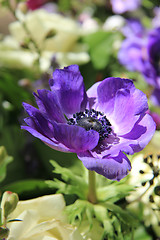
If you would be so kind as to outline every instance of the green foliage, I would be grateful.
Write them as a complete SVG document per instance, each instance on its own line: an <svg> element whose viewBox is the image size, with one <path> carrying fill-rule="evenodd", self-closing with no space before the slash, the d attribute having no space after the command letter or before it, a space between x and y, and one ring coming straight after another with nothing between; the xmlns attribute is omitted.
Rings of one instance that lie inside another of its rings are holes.
<svg viewBox="0 0 160 240"><path fill-rule="evenodd" d="M2 145L3 144L6 148L9 154L13 156L14 160L14 163L11 163L8 168L8 175L3 184L3 185L9 183L7 182L12 182L21 178L24 178L25 176L24 165L24 161L22 161L23 159L21 154L20 156L20 149L23 149L25 141L23 133L20 129L20 126L14 125L9 124L9 125L3 127L0 132L0 145Z"/></svg>
<svg viewBox="0 0 160 240"><path fill-rule="evenodd" d="M64 11L62 12L69 10L70 10L71 6L71 1L69 0L59 0L58 6L60 11Z"/></svg>
<svg viewBox="0 0 160 240"><path fill-rule="evenodd" d="M0 90L1 94L3 94L5 100L8 100L14 107L15 108L22 108L22 103L23 101L31 99L31 93L30 93L18 85L18 81L20 78L20 72L19 75L14 72L10 71L7 71L7 69L1 69L0 76L1 79L0 84ZM23 74L22 76L24 76Z"/></svg>
<svg viewBox="0 0 160 240"><path fill-rule="evenodd" d="M5 178L6 176L7 166L12 160L13 162L13 158L7 154L5 147L1 146L0 149L0 182L2 182Z"/></svg>
<svg viewBox="0 0 160 240"><path fill-rule="evenodd" d="M87 200L88 186L87 171L82 164L77 163L78 173L76 166L73 168L68 168L62 167L55 162L56 161L51 160L50 162L54 168L53 173L61 176L61 179L54 178L54 181L46 181L46 182L50 188L57 189L57 193L62 193L65 195L75 195L79 198L72 204L67 206L66 210L68 217L70 223L77 226L82 228L83 223L86 222L88 228L87 232L93 231L93 227L95 223L104 227L101 229L102 235L102 240L106 237L109 239L124 239L124 235L129 233L136 227L138 222L136 217L132 216L130 212L124 209L119 205L115 204L118 200L122 199L129 194L133 187L127 184L125 179L119 182L109 180L100 175L96 174L97 180L97 190L98 204L92 204Z"/></svg>
<svg viewBox="0 0 160 240"><path fill-rule="evenodd" d="M58 189L57 191L58 193L69 194L73 194L77 196L79 198L83 200L87 199L88 185L88 175L87 177L88 172L80 161L75 160L76 163L74 167L71 168L61 167L56 161L52 160L50 162L54 168L53 173L60 175L62 180L55 178L54 181L50 180L46 181L49 187L53 188L54 189ZM114 181L109 180L102 176L98 174L96 175L97 179L97 193L98 201L102 202L106 201L115 202L123 198L128 195L130 191L133 191L133 186L127 184L125 180L121 180L120 182Z"/></svg>
<svg viewBox="0 0 160 240"><path fill-rule="evenodd" d="M160 1L158 0L144 0L143 3L143 5L145 5L149 7L154 7L155 6L159 7L160 5Z"/></svg>
<svg viewBox="0 0 160 240"><path fill-rule="evenodd" d="M73 194L77 195L80 199L86 199L86 198L88 187L87 183L83 177L83 170L82 172L80 171L81 174L80 175L76 175L74 172L69 169L62 167L55 162L56 161L50 160L51 163L54 168L53 172L57 174L61 174L62 179L63 181L56 179L53 180L55 181L46 181L49 187L58 189L57 191L58 193L69 194Z"/></svg>
<svg viewBox="0 0 160 240"><path fill-rule="evenodd" d="M103 185L103 186L98 187L97 192L98 200L101 201L106 201L115 202L129 195L130 191L133 191L133 186L127 184L126 181L122 180L119 182L113 181L109 181L102 177L104 182ZM101 176L98 176L98 178L101 178ZM105 182L105 186L104 184Z"/></svg>
<svg viewBox="0 0 160 240"><path fill-rule="evenodd" d="M8 7L9 3L9 0L0 0L0 3L2 7Z"/></svg>
<svg viewBox="0 0 160 240"><path fill-rule="evenodd" d="M103 240L106 236L107 238L108 239L124 239L124 235L128 234L136 227L138 222L137 222L136 218L132 216L129 212L116 205L109 202L105 202L105 204L101 203L96 204L92 204L87 201L83 200L77 200L74 204L67 206L66 210L69 220L70 223L77 226L80 226L83 221L87 221L88 225L88 231L91 231L95 220L99 222L103 227L103 231L102 238Z"/></svg>
<svg viewBox="0 0 160 240"><path fill-rule="evenodd" d="M130 239L139 240L153 240L153 238L146 232L145 228L141 225L139 226L135 229L134 233L129 234L124 237L124 240L132 240Z"/></svg>
<svg viewBox="0 0 160 240"><path fill-rule="evenodd" d="M25 180L17 181L15 182L1 187L1 191L3 191L3 192L8 190L9 191L16 192L19 196L23 195L23 197L27 198L29 195L31 198L32 194L34 197L35 191L39 194L38 195L42 194L43 195L46 191L46 193L50 191L49 190L48 186L43 180L35 179L27 179Z"/></svg>
<svg viewBox="0 0 160 240"><path fill-rule="evenodd" d="M98 31L95 33L93 33L84 37L84 42L89 46L89 50L91 58L91 62L92 61L95 68L98 69L103 69L109 64L110 60L111 57L115 54L114 51L114 46L113 46L116 40L117 42L120 37L120 34L116 32L110 32Z"/></svg>

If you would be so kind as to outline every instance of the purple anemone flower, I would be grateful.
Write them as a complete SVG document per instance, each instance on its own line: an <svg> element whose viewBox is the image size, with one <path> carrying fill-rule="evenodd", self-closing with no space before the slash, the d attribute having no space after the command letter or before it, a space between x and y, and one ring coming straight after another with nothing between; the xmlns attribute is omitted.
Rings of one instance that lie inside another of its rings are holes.
<svg viewBox="0 0 160 240"><path fill-rule="evenodd" d="M136 88L131 80L111 77L96 83L86 92L81 74L77 65L72 65L62 69L58 69L53 72L53 77L49 82L51 90L38 90L34 95L39 109L36 108L26 103L22 103L29 116L24 120L28 126L21 127L26 130L52 148L64 152L75 152L86 168L102 175L109 179L116 180L120 180L127 175L131 168L130 162L125 154L133 154L143 149L148 143L152 137L155 131L155 124L150 115L146 113L148 107L146 95Z"/></svg>
<svg viewBox="0 0 160 240"><path fill-rule="evenodd" d="M117 14L119 14L123 13L127 11L133 11L137 9L140 5L141 4L141 0L111 0L112 8L113 12Z"/></svg>
<svg viewBox="0 0 160 240"><path fill-rule="evenodd" d="M150 97L150 100L152 101L152 105L153 104L156 106L160 106L160 89L155 88L152 93Z"/></svg>
<svg viewBox="0 0 160 240"><path fill-rule="evenodd" d="M129 37L124 40L119 51L118 56L119 62L123 65L130 71L137 71L142 72L144 69L145 59L147 58L146 53L146 49L145 40L137 37Z"/></svg>
<svg viewBox="0 0 160 240"><path fill-rule="evenodd" d="M145 78L148 83L157 88L160 89L160 28L155 28L157 29L153 29L148 35L146 48L147 50L148 57L144 66L144 68L142 72L143 73Z"/></svg>
<svg viewBox="0 0 160 240"><path fill-rule="evenodd" d="M137 71L141 72L144 70L144 66L145 62L148 57L147 51L146 48L146 42L147 42L146 38L146 34L147 34L143 26L139 20L137 19L128 19L125 26L123 27L122 32L127 38L123 41L120 49L118 55L119 62L124 65L130 71Z"/></svg>
<svg viewBox="0 0 160 240"><path fill-rule="evenodd" d="M130 19L126 19L126 23L123 27L122 30L122 34L123 32L124 36L129 37L138 37L142 38L145 35L146 31L140 20L136 18L128 18Z"/></svg>

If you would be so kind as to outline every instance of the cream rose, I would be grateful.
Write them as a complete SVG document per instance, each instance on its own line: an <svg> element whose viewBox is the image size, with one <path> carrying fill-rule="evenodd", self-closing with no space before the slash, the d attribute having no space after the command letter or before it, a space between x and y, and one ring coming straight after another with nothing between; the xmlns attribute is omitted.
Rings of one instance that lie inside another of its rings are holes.
<svg viewBox="0 0 160 240"><path fill-rule="evenodd" d="M65 202L63 196L60 194L53 195L48 195L30 200L20 201L17 206L15 210L9 215L9 219L19 219L23 221L7 223L7 226L10 230L10 232L7 240L82 240L82 237L76 228L66 223L66 219L63 212L65 208Z"/></svg>

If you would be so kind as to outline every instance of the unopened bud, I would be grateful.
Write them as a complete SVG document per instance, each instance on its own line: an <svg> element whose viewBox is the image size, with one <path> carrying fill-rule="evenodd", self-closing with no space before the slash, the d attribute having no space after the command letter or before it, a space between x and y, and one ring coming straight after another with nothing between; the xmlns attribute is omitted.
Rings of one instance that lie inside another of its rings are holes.
<svg viewBox="0 0 160 240"><path fill-rule="evenodd" d="M9 234L9 229L6 227L0 227L0 239L7 238Z"/></svg>
<svg viewBox="0 0 160 240"><path fill-rule="evenodd" d="M1 205L3 216L5 218L7 218L10 213L13 212L16 207L19 200L18 195L15 193L9 192L11 191L7 191L3 193Z"/></svg>

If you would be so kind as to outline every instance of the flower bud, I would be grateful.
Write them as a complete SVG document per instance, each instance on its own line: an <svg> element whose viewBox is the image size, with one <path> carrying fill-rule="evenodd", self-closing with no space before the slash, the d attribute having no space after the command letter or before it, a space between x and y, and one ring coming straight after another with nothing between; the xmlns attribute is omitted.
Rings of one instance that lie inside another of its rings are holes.
<svg viewBox="0 0 160 240"><path fill-rule="evenodd" d="M6 227L0 227L0 239L7 238L9 234L9 229Z"/></svg>
<svg viewBox="0 0 160 240"><path fill-rule="evenodd" d="M1 206L4 219L5 218L7 218L10 213L13 212L16 207L19 200L18 195L15 193L9 192L11 191L8 191L4 192L4 193L2 197Z"/></svg>

